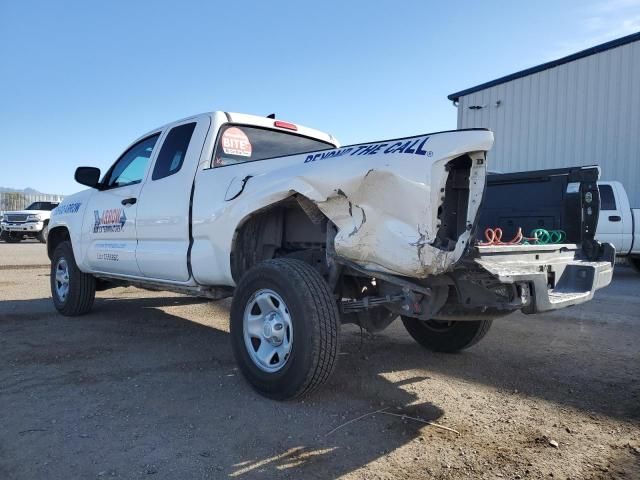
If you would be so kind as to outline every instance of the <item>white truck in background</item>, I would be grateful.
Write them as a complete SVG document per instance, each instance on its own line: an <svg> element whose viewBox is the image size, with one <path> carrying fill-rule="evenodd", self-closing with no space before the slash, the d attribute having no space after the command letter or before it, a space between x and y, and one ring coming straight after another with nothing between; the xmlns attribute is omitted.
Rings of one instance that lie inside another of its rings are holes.
<svg viewBox="0 0 640 480"><path fill-rule="evenodd" d="M17 211L8 211L3 213L0 223L0 239L8 243L17 243L21 241L25 238L36 238L42 243L46 243L48 234L50 218L54 209L58 206L58 202L36 201L31 204L23 210Z"/></svg>
<svg viewBox="0 0 640 480"><path fill-rule="evenodd" d="M599 241L610 243L615 247L617 256L626 258L629 264L640 273L640 208L631 208L630 201L622 183L617 181L598 181L601 201L600 214L597 226L596 237Z"/></svg>
<svg viewBox="0 0 640 480"><path fill-rule="evenodd" d="M103 176L96 167L78 167L75 179L90 188L68 197L53 211L46 250L51 260L51 291L55 308L64 315L80 315L91 311L96 291L126 285L217 299L233 296L230 319L230 342L241 371L256 390L271 398L286 399L306 394L326 382L338 359L340 324L352 323L370 331L380 331L400 317L408 333L426 349L451 352L469 348L485 336L494 319L518 310L530 315L587 302L612 280L615 249L594 239L600 203L597 185L599 167L586 167L486 176L486 154L493 144L493 132L483 129L449 131L340 147L330 134L280 120L227 112L212 112L191 117L152 130L131 144ZM564 230L561 244L477 243L491 227L512 238L516 231L540 226Z"/></svg>

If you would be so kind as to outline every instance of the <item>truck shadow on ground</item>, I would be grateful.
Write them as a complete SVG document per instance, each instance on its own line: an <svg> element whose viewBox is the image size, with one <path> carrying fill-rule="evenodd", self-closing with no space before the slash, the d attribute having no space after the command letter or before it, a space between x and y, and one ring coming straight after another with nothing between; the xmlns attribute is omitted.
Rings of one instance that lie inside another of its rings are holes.
<svg viewBox="0 0 640 480"><path fill-rule="evenodd" d="M60 478L97 476L100 472L127 477L156 473L156 478L226 477L251 478L333 478L357 469L424 435L449 436L453 433L430 429L421 423L379 413L344 426L350 420L386 407L388 412L436 421L443 416L445 405L434 405L409 391L408 385L429 381L432 374L445 375L509 390L589 411L624 418L639 418L637 395L629 392L629 385L604 380L601 373L607 369L612 357L589 358L589 368L584 368L589 349L572 358L554 357L522 338L521 325L500 322L480 346L459 355L432 354L421 349L395 324L389 333L363 337L351 326L344 330L339 366L329 384L310 399L294 402L275 403L258 396L244 381L235 367L226 330L229 301L210 303L186 297L149 297L132 299L107 297L97 301L93 313L76 319L58 316L48 299L0 302L0 412L12 411L0 435L8 476ZM384 377L389 372L419 370L421 375L407 374L402 381L393 382ZM181 308L180 316L160 309ZM637 367L631 366L628 375L637 374Z"/></svg>
<svg viewBox="0 0 640 480"><path fill-rule="evenodd" d="M426 377L407 378L396 384L370 371L355 372L344 362L345 371L332 383L341 385L337 393L331 386L302 402L273 402L259 396L242 380L233 361L227 332L218 325L201 325L164 311L160 307L194 308L188 313L200 318L228 316L228 302L210 304L184 297L131 299L99 299L92 314L75 318L61 317L51 309L50 299L0 302L0 383L2 391L0 410L13 412L0 434L3 456L12 460L0 463L10 477L36 477L44 473L49 478L90 477L106 471L108 475L130 477L152 472L165 474L168 478L217 477L262 478L287 476L289 468L299 478L340 476L364 465L418 437L424 425L393 416L371 415L352 425L332 431L353 418L388 406L391 413L410 415L429 421L440 419L444 410L428 402L416 403L417 397L402 388L411 382L424 381ZM91 460L78 462L79 455Z"/></svg>

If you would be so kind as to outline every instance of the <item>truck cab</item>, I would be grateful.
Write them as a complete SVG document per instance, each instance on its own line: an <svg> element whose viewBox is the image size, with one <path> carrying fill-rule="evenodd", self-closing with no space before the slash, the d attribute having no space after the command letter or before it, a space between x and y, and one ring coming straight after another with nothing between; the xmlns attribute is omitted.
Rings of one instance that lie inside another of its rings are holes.
<svg viewBox="0 0 640 480"><path fill-rule="evenodd" d="M601 200L600 216L598 222L596 236L599 241L611 243L615 247L617 255L627 259L640 273L640 209L632 208L626 191L622 183L618 181L600 181L598 184Z"/></svg>
<svg viewBox="0 0 640 480"><path fill-rule="evenodd" d="M130 144L98 182L97 172L90 168L78 171L75 179L96 186L66 200L65 205L77 205L79 210L57 216L54 236L69 231L79 267L97 274L119 275L127 278L150 279L189 286L197 285L190 255L212 255L212 259L203 259L205 271L214 269L216 258L211 250L216 245L207 245L207 252L200 252L204 248L193 234L201 222L206 222L211 211L217 211L226 207L236 188L241 189L246 175L237 170L248 168L241 160L252 158L248 171L255 175L269 169L268 163L257 160L335 147L338 143L330 135L305 127L267 118L231 113L216 112L187 118L148 132ZM192 222L194 211L200 205L202 197L206 197L206 210L195 226ZM204 177L212 178L211 191L204 192L198 187ZM220 146L214 159L213 147L219 135ZM216 276L202 272L201 279ZM244 125L240 135L234 125ZM221 168L236 164L239 168ZM195 246L197 252L189 252Z"/></svg>

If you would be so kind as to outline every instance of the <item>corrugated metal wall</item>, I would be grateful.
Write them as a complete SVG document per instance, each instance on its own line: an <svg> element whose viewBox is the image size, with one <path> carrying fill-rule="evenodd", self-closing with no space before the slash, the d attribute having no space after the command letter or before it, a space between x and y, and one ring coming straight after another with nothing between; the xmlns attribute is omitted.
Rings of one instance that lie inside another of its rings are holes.
<svg viewBox="0 0 640 480"><path fill-rule="evenodd" d="M602 179L622 181L634 207L640 207L640 42L634 42L562 65L461 97L458 108L458 128L487 127L495 132L495 145L488 158L490 170L506 172L580 165L599 164L602 169ZM482 106L482 109L469 109L469 106Z"/></svg>
<svg viewBox="0 0 640 480"><path fill-rule="evenodd" d="M50 194L37 194L18 192L0 192L0 212L9 211L21 210L23 209L32 203L37 201L56 202L61 202L64 197L62 195Z"/></svg>

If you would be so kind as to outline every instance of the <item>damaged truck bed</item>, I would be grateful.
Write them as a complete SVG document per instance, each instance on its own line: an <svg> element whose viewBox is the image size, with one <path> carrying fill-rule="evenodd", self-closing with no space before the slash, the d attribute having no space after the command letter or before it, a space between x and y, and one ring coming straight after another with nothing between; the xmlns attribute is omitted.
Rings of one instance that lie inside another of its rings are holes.
<svg viewBox="0 0 640 480"><path fill-rule="evenodd" d="M132 144L103 176L92 167L79 167L75 179L91 188L65 199L53 214L47 247L52 263L52 295L57 309L68 316L89 311L95 290L124 284L214 298L234 295L231 316L231 339L242 372L259 392L275 398L290 398L307 393L324 382L336 363L340 323L355 323L373 332L384 328L400 316L410 336L429 350L455 351L470 347L486 334L494 318L519 310L531 314L584 302L611 280L615 252L611 246L593 240L600 206L597 184L599 168L591 167L502 175L487 174L487 153L493 144L493 133L484 129L450 131L341 147L331 135L288 122L234 113L216 112L185 119L153 130Z"/></svg>

